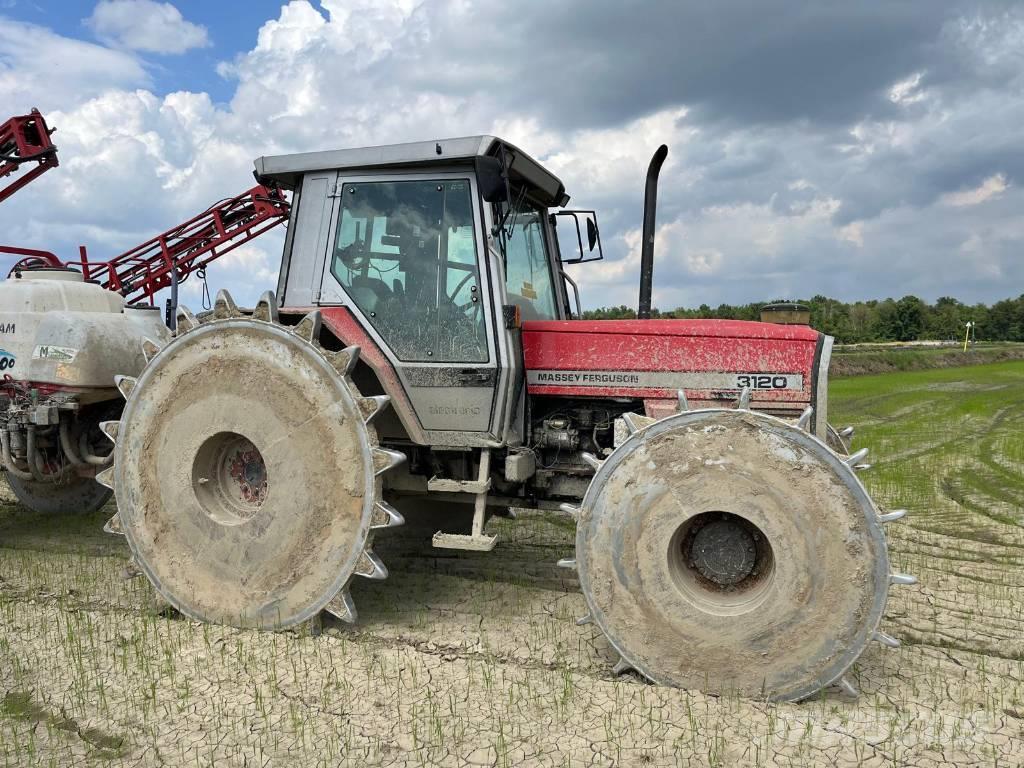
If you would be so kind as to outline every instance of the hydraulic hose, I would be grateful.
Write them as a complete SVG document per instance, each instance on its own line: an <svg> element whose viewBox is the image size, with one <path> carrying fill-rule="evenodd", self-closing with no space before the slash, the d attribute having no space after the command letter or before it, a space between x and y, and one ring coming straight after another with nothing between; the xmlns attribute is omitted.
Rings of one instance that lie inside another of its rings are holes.
<svg viewBox="0 0 1024 768"><path fill-rule="evenodd" d="M34 475L26 468L20 467L16 459L13 457L10 446L10 437L7 428L0 428L0 459L2 459L4 469L15 477L24 480L35 480Z"/></svg>

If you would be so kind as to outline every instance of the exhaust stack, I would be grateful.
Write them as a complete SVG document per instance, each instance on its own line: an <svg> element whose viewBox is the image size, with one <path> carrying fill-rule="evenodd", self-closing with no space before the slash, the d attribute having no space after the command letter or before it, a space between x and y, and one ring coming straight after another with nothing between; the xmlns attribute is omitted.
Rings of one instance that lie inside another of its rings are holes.
<svg viewBox="0 0 1024 768"><path fill-rule="evenodd" d="M650 319L651 311L654 245L656 221L657 191L659 173L668 153L668 147L663 144L656 150L650 162L646 179L643 221L639 302L637 317L641 319Z"/></svg>

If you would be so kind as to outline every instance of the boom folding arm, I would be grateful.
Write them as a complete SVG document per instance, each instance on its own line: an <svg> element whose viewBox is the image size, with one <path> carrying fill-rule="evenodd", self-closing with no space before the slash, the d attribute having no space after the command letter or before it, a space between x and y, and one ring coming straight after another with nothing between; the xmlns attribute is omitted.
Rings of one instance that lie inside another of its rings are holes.
<svg viewBox="0 0 1024 768"><path fill-rule="evenodd" d="M0 203L52 167L58 167L57 149L49 138L54 129L49 129L41 113L34 108L29 114L12 117L0 126L0 179L4 179L19 170L22 165L28 163L35 163L35 167L13 178L0 188Z"/></svg>
<svg viewBox="0 0 1024 768"><path fill-rule="evenodd" d="M73 266L81 269L86 280L97 280L106 288L125 296L129 305L148 300L151 304L158 290L170 287L175 280L180 283L191 273L205 268L209 263L271 229L287 219L290 206L278 188L258 184L240 195L220 201L202 213L139 245L107 261L90 261L84 246L80 247L80 259L65 262L51 252L5 246L0 246L0 252L23 256L11 271L37 266L64 267Z"/></svg>

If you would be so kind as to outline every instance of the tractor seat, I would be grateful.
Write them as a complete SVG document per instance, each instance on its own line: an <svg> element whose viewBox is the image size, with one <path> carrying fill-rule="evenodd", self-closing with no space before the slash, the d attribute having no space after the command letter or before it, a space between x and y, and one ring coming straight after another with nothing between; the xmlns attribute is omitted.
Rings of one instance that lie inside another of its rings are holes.
<svg viewBox="0 0 1024 768"><path fill-rule="evenodd" d="M374 278L358 276L352 278L348 290L356 304L365 312L377 312L379 304L392 296L392 292L384 281Z"/></svg>

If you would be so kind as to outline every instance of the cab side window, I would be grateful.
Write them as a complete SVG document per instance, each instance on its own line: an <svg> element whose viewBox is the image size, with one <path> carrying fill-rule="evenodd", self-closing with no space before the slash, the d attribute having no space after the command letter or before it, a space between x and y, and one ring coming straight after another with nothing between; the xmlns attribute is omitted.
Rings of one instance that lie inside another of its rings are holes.
<svg viewBox="0 0 1024 768"><path fill-rule="evenodd" d="M544 212L522 205L512 214L505 242L506 266L506 287L509 301L518 306L523 320L558 319L556 297L544 231Z"/></svg>
<svg viewBox="0 0 1024 768"><path fill-rule="evenodd" d="M464 179L428 181L364 182L345 184L330 271L400 360L427 362L487 362L488 354L478 266L470 182Z"/></svg>

